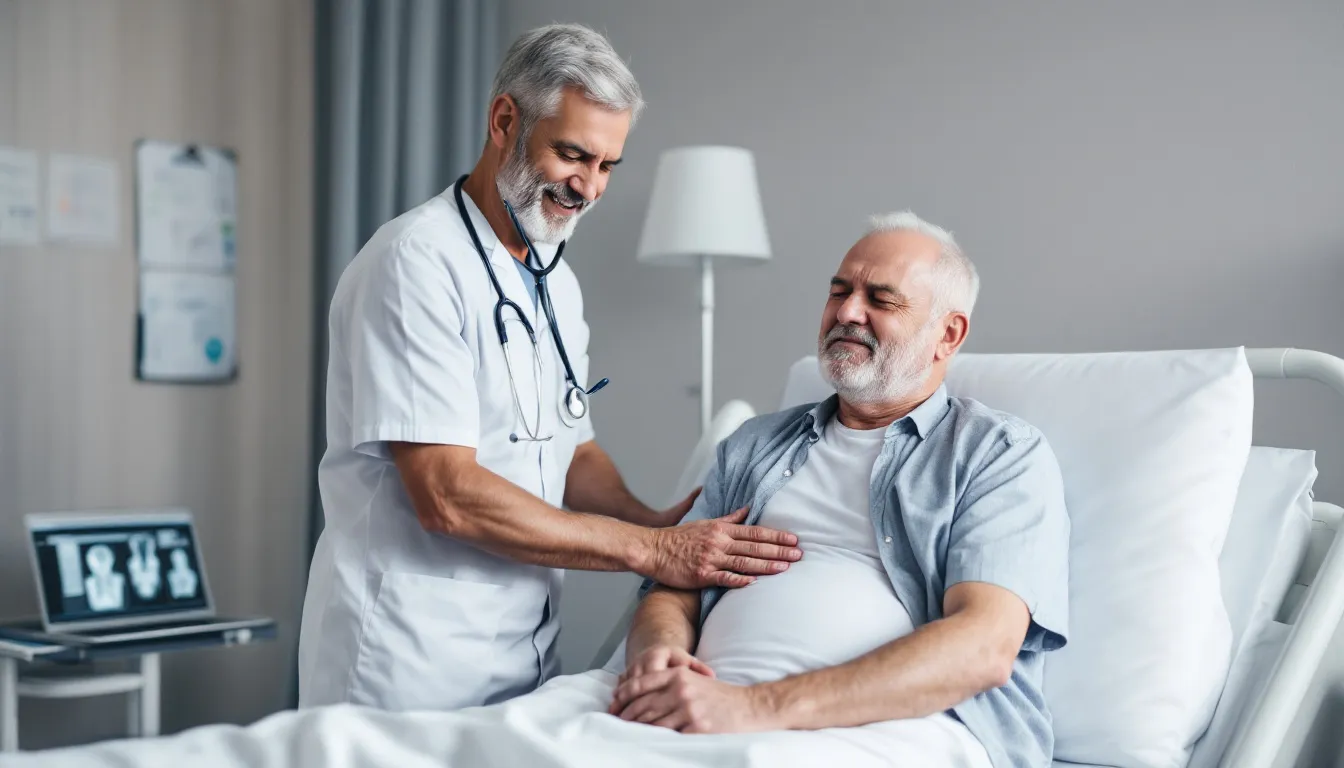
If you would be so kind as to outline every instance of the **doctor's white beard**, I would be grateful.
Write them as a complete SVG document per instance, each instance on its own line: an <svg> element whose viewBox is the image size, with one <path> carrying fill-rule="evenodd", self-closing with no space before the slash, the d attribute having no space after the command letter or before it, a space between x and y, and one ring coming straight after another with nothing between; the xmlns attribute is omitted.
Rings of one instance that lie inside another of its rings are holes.
<svg viewBox="0 0 1344 768"><path fill-rule="evenodd" d="M501 168L496 180L496 186L502 198L511 204L528 237L535 242L557 244L571 237L579 219L591 208L592 203L583 203L581 208L573 215L564 220L554 220L546 214L543 208L544 193L549 191L553 196L567 203L575 196L566 183L547 183L544 177L527 156L524 146L518 146Z"/></svg>
<svg viewBox="0 0 1344 768"><path fill-rule="evenodd" d="M821 375L847 402L868 404L900 400L918 390L927 380L932 367L932 355L936 339L931 337L932 324L921 329L905 344L880 344L870 331L857 325L838 324L819 342L818 361ZM830 342L842 338L859 339L869 346L870 353L867 359L860 362L852 359L855 353L841 347L829 348Z"/></svg>

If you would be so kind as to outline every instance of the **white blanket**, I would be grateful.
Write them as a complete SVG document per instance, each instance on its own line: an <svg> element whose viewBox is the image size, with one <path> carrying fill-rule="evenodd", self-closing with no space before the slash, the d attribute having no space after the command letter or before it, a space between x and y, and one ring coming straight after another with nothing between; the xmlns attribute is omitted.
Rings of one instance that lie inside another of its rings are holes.
<svg viewBox="0 0 1344 768"><path fill-rule="evenodd" d="M353 766L511 768L526 766L537 768L687 768L694 766L729 768L807 766L989 768L987 755L959 723L946 718L894 721L855 728L725 735L685 735L658 727L626 722L605 713L617 677L597 669L584 674L555 678L536 692L501 705L450 712L389 713L350 705L278 713L249 726L204 726L171 737L106 742L84 747L0 756L2 768L28 768L32 766L146 768L345 768Z"/></svg>

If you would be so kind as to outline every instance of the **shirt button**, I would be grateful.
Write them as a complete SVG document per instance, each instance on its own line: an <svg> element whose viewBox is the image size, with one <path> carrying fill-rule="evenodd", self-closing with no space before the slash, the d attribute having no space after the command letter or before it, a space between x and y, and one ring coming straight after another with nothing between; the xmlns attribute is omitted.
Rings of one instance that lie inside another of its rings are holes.
<svg viewBox="0 0 1344 768"><path fill-rule="evenodd" d="M786 469L783 473L784 478L785 477L791 477L792 473L792 469Z"/></svg>
<svg viewBox="0 0 1344 768"><path fill-rule="evenodd" d="M892 541L892 537L888 536L883 539L884 543L891 543Z"/></svg>

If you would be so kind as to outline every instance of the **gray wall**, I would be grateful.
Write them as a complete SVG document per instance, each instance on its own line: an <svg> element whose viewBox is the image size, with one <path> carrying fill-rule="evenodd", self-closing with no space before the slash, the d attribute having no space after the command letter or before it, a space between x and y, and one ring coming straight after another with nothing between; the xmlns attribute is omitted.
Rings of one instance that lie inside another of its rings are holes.
<svg viewBox="0 0 1344 768"><path fill-rule="evenodd" d="M869 213L908 207L954 230L982 271L984 287L967 350L1060 352L1226 346L1301 346L1344 355L1339 297L1344 281L1344 5L1323 2L1049 3L781 2L777 0L508 0L505 37L550 21L580 21L606 31L638 76L649 104L603 201L582 225L567 254L584 284L595 375L613 379L594 406L598 434L638 494L663 504L697 435L697 404L687 389L698 381L697 277L691 272L636 265L634 254L659 151L696 142L740 144L755 151L775 259L765 267L719 270L715 399L743 398L762 410L777 404L787 364L812 350L828 278ZM1283 383L1258 388L1257 442L1319 449L1318 498L1344 500L1344 406L1312 385ZM632 576L575 574L568 584L562 651L568 670L583 668L618 611Z"/></svg>
<svg viewBox="0 0 1344 768"><path fill-rule="evenodd" d="M312 12L309 0L0 0L0 144L115 158L120 171L120 243L114 248L0 246L0 585L0 617L37 613L23 537L22 515L30 511L185 504L195 511L215 598L224 612L272 615L282 622L282 643L173 655L163 662L163 727L170 732L199 722L247 722L287 705L302 586L309 463L308 421L310 396ZM240 157L238 305L241 379L232 385L194 387L136 383L132 378L135 298L131 162L133 141L146 137L233 146ZM21 711L21 745L31 749L122 734L123 698L114 696L68 702L25 701Z"/></svg>

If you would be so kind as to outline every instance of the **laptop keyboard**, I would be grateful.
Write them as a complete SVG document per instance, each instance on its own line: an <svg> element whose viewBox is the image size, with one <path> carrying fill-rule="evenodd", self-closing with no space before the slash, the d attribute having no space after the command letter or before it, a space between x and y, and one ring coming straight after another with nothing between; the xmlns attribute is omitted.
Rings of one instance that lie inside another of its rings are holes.
<svg viewBox="0 0 1344 768"><path fill-rule="evenodd" d="M211 621L199 619L194 621L169 622L129 627L106 628L80 631L79 634L94 637L112 636L162 630L168 630L186 627L207 627Z"/></svg>

